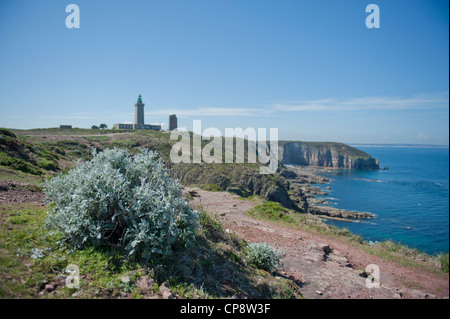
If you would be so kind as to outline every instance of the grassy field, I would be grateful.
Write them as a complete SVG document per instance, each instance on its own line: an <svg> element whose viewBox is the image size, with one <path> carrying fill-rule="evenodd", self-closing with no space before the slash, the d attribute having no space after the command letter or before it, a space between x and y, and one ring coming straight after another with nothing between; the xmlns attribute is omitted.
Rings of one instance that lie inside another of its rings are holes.
<svg viewBox="0 0 450 319"><path fill-rule="evenodd" d="M167 283L176 296L188 298L302 298L297 285L289 279L274 276L247 263L245 258L247 243L234 235L227 233L216 219L201 209L200 227L195 245L185 250L177 250L168 258L156 261L151 265L129 260L123 256L118 249L89 247L78 251L71 251L66 247L60 245L58 236L50 233L44 226L46 208L40 204L22 203L2 203L0 209L0 298L140 298L156 296L162 283ZM0 181L13 181L22 183L27 187L38 187L43 181L56 173L63 172L75 166L75 161L89 159L93 148L103 149L114 146L128 148L132 153L143 147L157 151L163 160L167 160L172 146L176 141L170 141L168 133L152 131L130 132L126 131L77 129L68 130L48 129L1 131L0 152L3 161L0 165ZM283 189L283 178L257 175L257 164L236 164L229 165L200 164L171 167L182 181L213 191L229 190L250 201L254 196L264 203L247 212L251 216L287 226L324 234L346 241L377 256L413 267L424 267L438 273L448 273L448 255L430 256L394 242L367 243L347 230L326 225L316 217L305 215L284 207L279 202L264 201L264 196L277 189ZM67 274L64 270L70 263L80 266L80 289L67 288L64 283ZM156 281L150 292L144 295L136 283L144 276L149 276ZM253 187L260 185L266 186L261 193L249 192L248 180ZM48 284L54 289L45 289Z"/></svg>
<svg viewBox="0 0 450 319"><path fill-rule="evenodd" d="M171 256L148 264L130 260L123 256L120 250L109 247L100 248L88 247L82 250L72 251L59 244L60 238L45 228L46 208L39 204L23 203L3 203L0 207L1 214L0 235L0 298L148 298L150 293L142 294L137 284L139 277L150 276L155 282L150 297L156 296L160 286L165 282L176 296L187 298L301 298L297 285L290 280L277 277L246 263L245 256L247 244L236 236L226 233L220 223L206 212L201 210L200 226L195 245L184 250L175 250ZM113 147L127 148L136 153L141 146L157 151L163 159L168 157L171 147L176 141L169 141L169 135L163 132L147 131L132 132L111 130L92 130L80 129L62 130L55 128L47 129L5 131L2 137L8 135L7 143L0 151L7 156L21 159L40 172L35 174L30 170L21 171L12 165L0 165L0 181L14 181L37 186L57 172L63 172L75 166L75 161L89 159L92 148L102 149ZM66 268L71 263L80 267L80 289L65 288ZM201 184L208 189L220 190L216 184ZM55 163L57 168L51 167L50 163ZM38 165L45 160L47 165ZM53 289L46 289L46 285L50 285Z"/></svg>
<svg viewBox="0 0 450 319"><path fill-rule="evenodd" d="M190 248L177 250L166 259L156 260L150 265L128 259L121 254L120 250L109 247L101 248L88 247L81 250L71 251L66 247L60 245L58 235L49 233L44 226L46 215L45 207L35 204L3 204L0 208L1 213L0 236L0 298L140 298L156 296L160 285L166 282L176 297L189 298L301 298L297 285L291 280L275 276L246 263L245 256L247 243L234 235L225 232L220 222L202 209L200 216L200 226L195 244ZM70 264L78 265L80 272L80 289L66 287L65 278L69 274L63 270ZM144 295L136 283L142 276L150 276L155 282L150 293Z"/></svg>

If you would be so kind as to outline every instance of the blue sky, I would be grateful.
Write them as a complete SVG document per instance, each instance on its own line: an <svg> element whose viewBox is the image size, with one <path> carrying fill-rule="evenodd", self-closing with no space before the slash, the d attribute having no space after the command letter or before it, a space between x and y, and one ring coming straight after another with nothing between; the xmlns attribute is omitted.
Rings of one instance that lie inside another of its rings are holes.
<svg viewBox="0 0 450 319"><path fill-rule="evenodd" d="M347 143L400 143L449 144L449 1L377 0L368 1L232 0L83 1L47 1L0 0L0 126L14 128L54 127L64 124L87 128L104 122L110 127L115 123L134 121L134 107L138 94L144 96L146 123L168 123L168 114L177 113L179 125L192 129L192 120L201 119L203 128L216 127L223 132L226 127L278 128L280 140L337 141ZM65 25L66 16L65 7L72 2L80 7L80 29L68 29ZM365 24L366 16L365 8L372 2L380 7L380 29L368 29Z"/></svg>

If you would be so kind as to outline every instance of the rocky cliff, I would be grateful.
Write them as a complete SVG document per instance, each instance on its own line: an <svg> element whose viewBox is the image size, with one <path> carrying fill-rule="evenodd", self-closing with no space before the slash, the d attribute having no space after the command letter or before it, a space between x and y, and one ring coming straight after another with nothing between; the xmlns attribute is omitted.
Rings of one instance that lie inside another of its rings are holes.
<svg viewBox="0 0 450 319"><path fill-rule="evenodd" d="M369 154L348 145L340 143L328 142L281 142L279 145L279 158L282 164L291 164L311 166L334 168L365 170L372 170L379 169L378 159L372 158Z"/></svg>
<svg viewBox="0 0 450 319"><path fill-rule="evenodd" d="M294 201L287 191L296 185L290 185L289 181L282 176L274 175L264 175L260 174L258 169L250 168L243 164L233 164L229 165L213 164L181 164L171 165L170 168L173 176L179 179L185 186L202 185L216 185L220 190L232 192L244 197L252 195L257 195L262 197L267 200L278 202L287 208L294 209L298 211L306 212L307 208L307 202L306 198L301 190L296 188L295 199Z"/></svg>

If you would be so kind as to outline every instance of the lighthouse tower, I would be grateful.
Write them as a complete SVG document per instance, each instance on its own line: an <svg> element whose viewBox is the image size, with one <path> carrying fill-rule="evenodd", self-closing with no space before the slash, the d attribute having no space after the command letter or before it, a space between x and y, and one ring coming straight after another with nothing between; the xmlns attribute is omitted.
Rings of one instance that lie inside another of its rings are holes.
<svg viewBox="0 0 450 319"><path fill-rule="evenodd" d="M129 123L123 123L115 124L113 129L134 130L153 130L160 131L161 129L161 125L157 124L145 124L144 117L144 103L142 103L142 96L139 94L137 102L135 105L135 123L133 124Z"/></svg>
<svg viewBox="0 0 450 319"><path fill-rule="evenodd" d="M144 126L144 103L142 103L142 96L139 94L137 102L135 105L135 124L137 127L135 128L141 128L140 125Z"/></svg>

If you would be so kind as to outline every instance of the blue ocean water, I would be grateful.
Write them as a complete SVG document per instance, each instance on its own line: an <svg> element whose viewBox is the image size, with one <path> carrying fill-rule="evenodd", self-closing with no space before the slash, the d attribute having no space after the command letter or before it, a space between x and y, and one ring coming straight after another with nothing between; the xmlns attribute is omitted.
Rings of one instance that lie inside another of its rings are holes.
<svg viewBox="0 0 450 319"><path fill-rule="evenodd" d="M381 241L390 239L431 254L449 251L449 148L378 147L356 147L379 159L380 166L388 166L390 170L368 171L359 171L341 170L328 172L324 175L334 180L329 185L318 185L330 195L322 197L333 203L334 207L351 210L370 212L377 216L367 222L357 222L327 221L339 227L348 228L351 232L361 235L366 241ZM325 189L326 186L331 186L331 189Z"/></svg>

